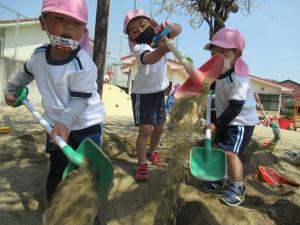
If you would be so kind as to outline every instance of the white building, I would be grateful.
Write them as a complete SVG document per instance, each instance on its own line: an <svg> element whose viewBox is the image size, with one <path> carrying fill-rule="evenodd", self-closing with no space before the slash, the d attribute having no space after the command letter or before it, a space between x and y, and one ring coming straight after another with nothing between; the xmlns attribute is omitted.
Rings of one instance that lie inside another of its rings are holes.
<svg viewBox="0 0 300 225"><path fill-rule="evenodd" d="M25 19L19 20L18 24L16 20L4 20L0 21L0 55L3 56L21 61L25 61L29 58L32 53L34 49L40 46L44 43L48 43L49 40L45 32L42 31L38 18L34 18L32 19Z"/></svg>

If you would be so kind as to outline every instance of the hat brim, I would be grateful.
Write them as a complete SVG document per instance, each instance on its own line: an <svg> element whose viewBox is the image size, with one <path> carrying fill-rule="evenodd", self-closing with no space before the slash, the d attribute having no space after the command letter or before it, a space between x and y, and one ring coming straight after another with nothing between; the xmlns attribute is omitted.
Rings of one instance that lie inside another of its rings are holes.
<svg viewBox="0 0 300 225"><path fill-rule="evenodd" d="M140 17L148 19L151 21L152 19L144 15L138 15L138 16L131 18L127 23L126 27L124 27L123 32L123 33L128 35L128 28L127 30L129 23L138 18L142 18Z"/></svg>
<svg viewBox="0 0 300 225"><path fill-rule="evenodd" d="M82 17L77 17L79 16L71 12L67 13L65 11L56 9L57 10L46 9L48 10L43 11L44 14L49 13L58 13L72 18L81 22L85 24L87 24L88 21L86 21L88 20Z"/></svg>
<svg viewBox="0 0 300 225"><path fill-rule="evenodd" d="M210 50L211 46L212 45L220 47L226 49L237 49L237 48L234 44L230 43L226 43L221 41L216 40L214 41L213 41L209 43L204 46L204 50Z"/></svg>

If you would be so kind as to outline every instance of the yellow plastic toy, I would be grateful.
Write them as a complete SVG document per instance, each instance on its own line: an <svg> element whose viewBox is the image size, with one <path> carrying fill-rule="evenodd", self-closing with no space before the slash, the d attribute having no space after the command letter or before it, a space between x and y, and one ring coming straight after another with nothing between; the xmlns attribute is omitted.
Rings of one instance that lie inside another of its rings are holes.
<svg viewBox="0 0 300 225"><path fill-rule="evenodd" d="M12 129L11 127L0 127L0 134L4 134L9 133L13 130Z"/></svg>

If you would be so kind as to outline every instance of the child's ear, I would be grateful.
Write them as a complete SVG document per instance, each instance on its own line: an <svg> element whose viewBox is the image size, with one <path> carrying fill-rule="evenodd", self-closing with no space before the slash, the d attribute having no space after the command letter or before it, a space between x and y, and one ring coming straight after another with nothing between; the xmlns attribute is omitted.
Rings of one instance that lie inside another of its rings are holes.
<svg viewBox="0 0 300 225"><path fill-rule="evenodd" d="M41 26L41 28L44 32L45 28L44 19L44 15L40 15L39 17L39 21Z"/></svg>

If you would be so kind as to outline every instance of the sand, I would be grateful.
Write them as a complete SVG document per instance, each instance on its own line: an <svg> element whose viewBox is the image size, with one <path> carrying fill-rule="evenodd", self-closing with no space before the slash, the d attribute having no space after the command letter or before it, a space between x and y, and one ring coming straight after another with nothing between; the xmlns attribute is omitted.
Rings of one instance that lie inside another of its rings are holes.
<svg viewBox="0 0 300 225"><path fill-rule="evenodd" d="M81 166L80 169L73 172L73 175L69 175L68 178L61 182L46 212L45 221L44 223L48 225L72 225L76 224L81 225L93 225L95 217L98 213L99 203L98 199L95 179L95 175L87 167Z"/></svg>
<svg viewBox="0 0 300 225"><path fill-rule="evenodd" d="M135 144L137 129L133 124L130 99L128 95L116 87L109 85L105 85L103 98L107 111L108 117L104 125L104 143L103 148L111 159L115 167L114 186L108 196L107 201L101 203L100 214L104 224L111 225L161 225L165 224L188 225L199 225L204 224L217 225L242 224L292 225L300 222L300 188L285 185L273 186L260 182L255 176L258 165L271 166L286 177L300 184L300 157L287 154L288 150L300 153L300 132L281 130L282 138L273 149L264 149L258 145L265 140L273 137L271 128L262 127L258 126L255 130L254 137L244 157L245 177L247 192L247 197L245 203L238 207L228 207L218 202L219 195L202 192L199 187L199 181L190 175L188 167L188 154L189 146L193 144L188 138L185 142L178 142L177 138L166 132L162 142L161 150L166 162L167 167L157 167L150 165L150 181L146 183L136 183L132 176L136 165ZM0 134L0 225L42 225L41 218L47 206L46 200L45 185L48 169L48 155L44 153L45 132L34 120L24 107L16 108L0 107L0 126L9 126L13 128L13 132L6 134Z"/></svg>

